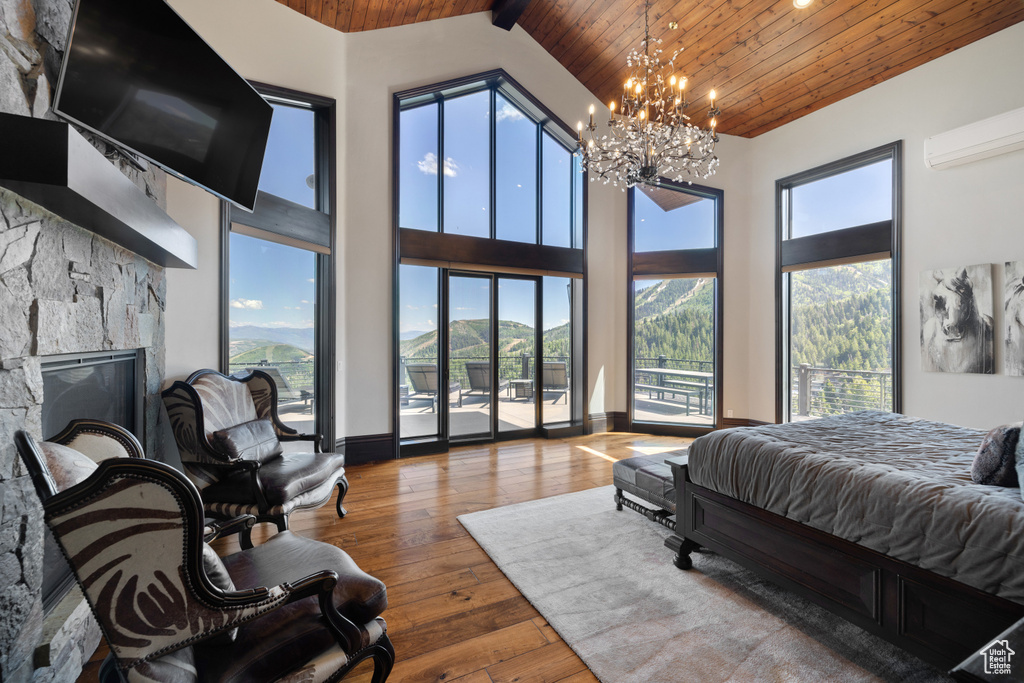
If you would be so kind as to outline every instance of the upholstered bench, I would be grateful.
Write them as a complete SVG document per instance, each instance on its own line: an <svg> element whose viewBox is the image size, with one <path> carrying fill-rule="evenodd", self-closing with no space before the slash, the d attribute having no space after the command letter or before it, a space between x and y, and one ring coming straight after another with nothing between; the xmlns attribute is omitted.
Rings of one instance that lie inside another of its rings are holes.
<svg viewBox="0 0 1024 683"><path fill-rule="evenodd" d="M616 489L614 498L617 510L621 511L624 506L638 512L672 530L675 530L676 491L672 468L665 460L686 455L686 448L667 453L639 456L615 462L613 466L613 482ZM623 495L624 491L653 505L658 509L649 508Z"/></svg>

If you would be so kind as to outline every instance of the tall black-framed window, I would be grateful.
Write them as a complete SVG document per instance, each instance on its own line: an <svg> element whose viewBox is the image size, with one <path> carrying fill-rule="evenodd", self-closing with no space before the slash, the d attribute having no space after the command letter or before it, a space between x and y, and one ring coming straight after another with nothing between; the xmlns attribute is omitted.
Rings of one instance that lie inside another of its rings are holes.
<svg viewBox="0 0 1024 683"><path fill-rule="evenodd" d="M636 185L628 194L629 289L629 418L632 431L695 435L709 431L721 424L721 384L724 193L718 189L696 185L674 183L663 179L658 186Z"/></svg>
<svg viewBox="0 0 1024 683"><path fill-rule="evenodd" d="M576 158L574 132L504 72L498 70L395 94L394 134L395 300L395 429L402 454L443 450L451 440L471 441L584 431L585 326L585 183Z"/></svg>
<svg viewBox="0 0 1024 683"><path fill-rule="evenodd" d="M901 142L896 142L776 181L777 267L777 421L783 422L870 409L901 411L900 311L901 191Z"/></svg>
<svg viewBox="0 0 1024 683"><path fill-rule="evenodd" d="M335 444L335 349L332 342L335 314L335 100L263 84L253 84L275 109L255 209L250 213L222 202L222 295L221 370L229 374L255 368L268 372L278 385L279 414L285 423L303 433L321 433L327 446Z"/></svg>

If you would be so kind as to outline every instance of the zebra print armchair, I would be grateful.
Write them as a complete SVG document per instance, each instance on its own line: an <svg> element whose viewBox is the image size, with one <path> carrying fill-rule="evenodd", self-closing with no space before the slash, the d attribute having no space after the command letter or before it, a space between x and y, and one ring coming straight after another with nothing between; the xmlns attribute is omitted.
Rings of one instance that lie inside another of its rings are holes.
<svg viewBox="0 0 1024 683"><path fill-rule="evenodd" d="M16 446L28 469L44 509L44 519L66 558L103 631L111 654L100 673L104 681L195 683L202 681L338 681L364 660L373 659L373 683L384 683L394 663L394 651L380 615L387 606L386 588L380 581L361 571L343 549L283 531L258 547L220 558L204 541L204 512L197 489L177 470L149 459L115 457L97 462L70 447L48 442L38 443L23 430L15 434ZM119 426L100 424L111 440L138 444Z"/></svg>
<svg viewBox="0 0 1024 683"><path fill-rule="evenodd" d="M176 381L162 395L186 475L199 490L207 516L217 519L230 519L247 513L255 516L258 522L273 521L281 532L288 528L288 516L294 510L320 507L330 499L334 486L338 488L337 515L344 518L343 499L348 489L343 454L321 452L319 435L300 434L282 423L277 414L277 387L272 377L256 369L241 376L227 376L213 370L205 369L193 373L184 381ZM284 452L281 443L293 441L311 441L311 452ZM243 547L251 547L248 531L242 533Z"/></svg>

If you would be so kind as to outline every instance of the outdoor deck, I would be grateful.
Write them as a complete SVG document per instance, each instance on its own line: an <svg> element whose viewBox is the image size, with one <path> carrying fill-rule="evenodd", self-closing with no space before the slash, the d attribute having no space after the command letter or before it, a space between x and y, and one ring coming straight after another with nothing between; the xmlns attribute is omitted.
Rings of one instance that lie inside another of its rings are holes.
<svg viewBox="0 0 1024 683"><path fill-rule="evenodd" d="M451 425L450 432L452 436L485 433L490 430L490 400L487 396L463 394L462 407L454 399L449 406ZM438 413L434 411L433 400L428 398L412 398L400 410L401 439L433 435L437 433ZM501 391L498 402L499 432L533 428L535 424L535 405L533 399L520 399L510 398L507 391ZM563 422L570 420L571 392L545 392L543 407L545 423Z"/></svg>

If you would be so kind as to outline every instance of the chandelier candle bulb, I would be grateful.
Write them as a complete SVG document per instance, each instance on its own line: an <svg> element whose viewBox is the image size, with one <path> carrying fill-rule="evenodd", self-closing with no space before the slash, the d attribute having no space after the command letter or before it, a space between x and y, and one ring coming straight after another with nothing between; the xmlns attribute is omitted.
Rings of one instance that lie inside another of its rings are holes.
<svg viewBox="0 0 1024 683"><path fill-rule="evenodd" d="M646 0L644 8L644 36L639 46L628 54L625 64L631 72L624 84L620 102L609 102L608 134L597 136L594 121L595 106L590 107L589 141L583 145L582 129L578 126L580 171L590 173L592 181L598 178L625 187L634 187L637 183L657 185L662 177L678 182L706 178L715 173L719 161L714 151L717 140L717 116L722 112L714 105L718 95L713 89L709 95L711 102L707 124L695 125L685 113L687 106L685 92L687 77L675 73L674 61L681 50L677 50L666 64L661 62L661 40L652 39L649 26L650 0Z"/></svg>

